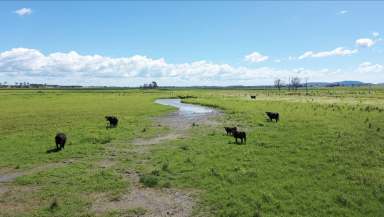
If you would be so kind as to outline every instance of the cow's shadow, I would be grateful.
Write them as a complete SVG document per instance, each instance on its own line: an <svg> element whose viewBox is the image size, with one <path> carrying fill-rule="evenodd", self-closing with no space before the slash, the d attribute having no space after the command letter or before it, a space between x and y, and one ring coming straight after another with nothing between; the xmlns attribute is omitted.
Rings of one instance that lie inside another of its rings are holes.
<svg viewBox="0 0 384 217"><path fill-rule="evenodd" d="M54 148L48 149L46 152L47 154L59 152L61 149L57 149L55 146Z"/></svg>

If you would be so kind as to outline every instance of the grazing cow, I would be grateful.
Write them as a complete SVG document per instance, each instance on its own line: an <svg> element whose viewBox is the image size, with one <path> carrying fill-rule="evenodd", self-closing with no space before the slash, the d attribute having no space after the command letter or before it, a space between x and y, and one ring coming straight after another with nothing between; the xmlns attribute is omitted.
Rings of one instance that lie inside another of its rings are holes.
<svg viewBox="0 0 384 217"><path fill-rule="evenodd" d="M279 120L279 113L275 112L266 112L267 115L271 122L274 118L277 123Z"/></svg>
<svg viewBox="0 0 384 217"><path fill-rule="evenodd" d="M256 99L256 96L254 95L249 96L252 98L250 99Z"/></svg>
<svg viewBox="0 0 384 217"><path fill-rule="evenodd" d="M117 127L118 121L118 119L114 116L105 116L106 119L109 123L106 128L109 129L107 128L112 128Z"/></svg>
<svg viewBox="0 0 384 217"><path fill-rule="evenodd" d="M243 140L245 144L246 142L246 133L242 131L234 131L233 134L234 139L235 137L235 142L238 143L238 139L237 141L238 137L241 141L241 145L243 142Z"/></svg>
<svg viewBox="0 0 384 217"><path fill-rule="evenodd" d="M64 148L66 141L66 135L63 133L57 133L55 137L56 149L59 150L64 149Z"/></svg>
<svg viewBox="0 0 384 217"><path fill-rule="evenodd" d="M226 131L227 135L233 135L233 132L237 131L237 127L224 127L225 131Z"/></svg>

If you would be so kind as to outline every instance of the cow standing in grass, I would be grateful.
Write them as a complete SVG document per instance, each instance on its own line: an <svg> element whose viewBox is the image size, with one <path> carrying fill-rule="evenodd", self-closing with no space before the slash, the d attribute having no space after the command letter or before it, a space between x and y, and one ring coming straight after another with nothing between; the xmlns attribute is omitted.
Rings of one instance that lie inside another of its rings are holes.
<svg viewBox="0 0 384 217"><path fill-rule="evenodd" d="M242 131L237 131L237 130L233 132L233 137L235 138L235 142L238 143L238 139L240 139L242 145L243 142L246 143L246 133Z"/></svg>
<svg viewBox="0 0 384 217"><path fill-rule="evenodd" d="M118 119L114 116L107 116L105 117L106 119L109 123L106 128L108 129L109 128L113 128L117 127L118 121Z"/></svg>
<svg viewBox="0 0 384 217"><path fill-rule="evenodd" d="M63 133L57 133L55 137L56 149L59 150L64 149L64 148L66 141L67 138L65 134Z"/></svg>
<svg viewBox="0 0 384 217"><path fill-rule="evenodd" d="M227 135L233 135L233 132L237 131L237 127L224 127L225 131L226 131Z"/></svg>
<svg viewBox="0 0 384 217"><path fill-rule="evenodd" d="M275 120L277 123L279 120L279 113L275 112L266 112L266 114L268 117L270 121Z"/></svg>
<svg viewBox="0 0 384 217"><path fill-rule="evenodd" d="M251 97L251 99L256 99L256 97L257 96L253 95L249 97Z"/></svg>

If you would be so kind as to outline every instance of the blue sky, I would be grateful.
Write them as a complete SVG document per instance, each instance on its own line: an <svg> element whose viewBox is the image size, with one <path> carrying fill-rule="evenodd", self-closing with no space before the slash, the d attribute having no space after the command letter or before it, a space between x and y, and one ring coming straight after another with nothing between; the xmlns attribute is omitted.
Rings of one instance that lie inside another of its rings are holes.
<svg viewBox="0 0 384 217"><path fill-rule="evenodd" d="M220 1L184 1L180 2L172 1L119 1L113 2L93 1L77 2L19 1L21 2L0 2L0 81L17 82L24 81L33 82L92 85L124 85L135 86L147 81L156 80L166 85L236 85L271 84L275 78L286 78L290 76L306 77L313 81L359 80L370 82L384 82L384 43L381 39L384 29L382 22L384 18L384 2L377 1L369 2L348 1L334 2L300 1L296 2L280 1L269 2L247 1L242 2Z"/></svg>

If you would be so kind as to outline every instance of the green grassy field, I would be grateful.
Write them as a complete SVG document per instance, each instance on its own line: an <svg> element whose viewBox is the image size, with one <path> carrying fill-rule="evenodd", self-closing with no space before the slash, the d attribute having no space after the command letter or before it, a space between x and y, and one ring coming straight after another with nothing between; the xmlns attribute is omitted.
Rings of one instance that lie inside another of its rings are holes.
<svg viewBox="0 0 384 217"><path fill-rule="evenodd" d="M106 194L113 200L130 190L130 183L122 175L126 169L132 169L155 178L158 182L153 188L195 189L198 193L193 213L197 216L331 216L384 216L384 89L336 88L294 92L271 90L252 90L248 89L230 90L185 89L171 90L0 90L0 174L22 171L33 171L18 178L6 185L9 190L0 197L0 216L93 216L98 214L91 211L93 195ZM212 106L222 110L223 114L217 118L218 125L208 126L200 125L190 129L192 135L185 138L165 142L142 155L130 152L132 139L139 137L151 137L171 130L154 124L152 118L166 114L174 109L152 103L157 98L177 97L187 95L198 97L184 99L185 102ZM241 145L233 144L233 138L224 135L223 126L236 126L247 132L247 144ZM54 146L54 135L60 131L67 133L70 139L63 152L45 153ZM116 129L106 130L104 116L109 114L119 116L120 122ZM275 111L280 113L282 120L278 123L267 122L264 111ZM138 216L141 212L133 210L123 213L116 210L103 216ZM117 163L110 167L100 166L100 162L107 156L114 156ZM257 95L257 100L250 100L248 95ZM70 161L64 166L63 161Z"/></svg>

